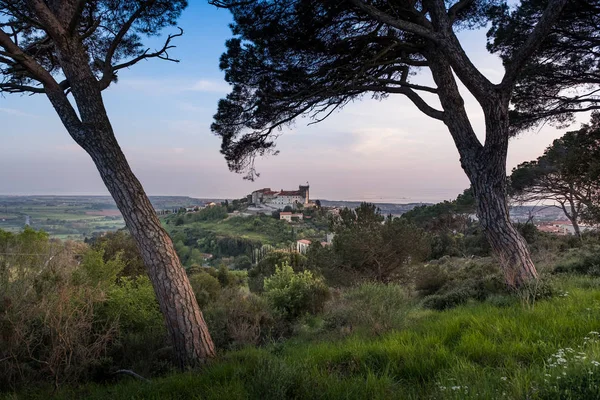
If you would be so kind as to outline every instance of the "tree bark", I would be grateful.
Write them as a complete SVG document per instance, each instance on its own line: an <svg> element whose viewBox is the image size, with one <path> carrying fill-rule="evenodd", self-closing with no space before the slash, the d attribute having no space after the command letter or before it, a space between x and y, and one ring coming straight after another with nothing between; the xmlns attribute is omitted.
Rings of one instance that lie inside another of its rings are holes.
<svg viewBox="0 0 600 400"><path fill-rule="evenodd" d="M461 164L473 187L477 206L477 215L495 255L499 260L507 285L513 288L518 288L530 280L539 278L524 239L510 222L507 198L506 161L508 149L509 131L508 106L509 100L498 91L490 90L488 96L489 100L480 101L486 119L486 140L483 146L477 137L468 118L451 66L439 48L431 47L426 54L434 80L437 85L439 98L444 111L444 122L447 126L459 152Z"/></svg>
<svg viewBox="0 0 600 400"><path fill-rule="evenodd" d="M502 267L507 285L515 289L521 287L530 281L538 278L538 274L532 259L526 242L514 226L510 220L507 193L506 161L508 149L509 132L508 101L500 101L496 104L484 105L484 114L486 118L486 144L476 158L471 157L463 159L463 168L467 174L473 187L477 204L477 214L486 236Z"/></svg>
<svg viewBox="0 0 600 400"><path fill-rule="evenodd" d="M105 108L97 80L89 67L86 53L81 44L76 38L64 44L57 45L61 67L71 84L72 92L80 115L79 119L64 94L51 88L46 88L47 95L71 136L92 158L105 184L122 214L129 229L139 248L149 276L152 283L173 344L180 367L197 366L215 356L215 349L207 327L186 274L175 251L172 241L162 226L141 184L133 173L116 139Z"/></svg>
<svg viewBox="0 0 600 400"><path fill-rule="evenodd" d="M519 233L510 220L508 204L506 198L506 184L501 182L496 176L489 174L484 174L472 181L477 203L477 214L481 225L489 242L501 265L506 283L512 288L519 288L529 281L537 279L538 275L525 240Z"/></svg>
<svg viewBox="0 0 600 400"><path fill-rule="evenodd" d="M579 215L578 208L575 204L572 198L569 198L569 203L571 211L571 213L570 214L566 212L565 213L570 220L574 229L575 235L579 238L581 238L581 233L580 228L578 223Z"/></svg>

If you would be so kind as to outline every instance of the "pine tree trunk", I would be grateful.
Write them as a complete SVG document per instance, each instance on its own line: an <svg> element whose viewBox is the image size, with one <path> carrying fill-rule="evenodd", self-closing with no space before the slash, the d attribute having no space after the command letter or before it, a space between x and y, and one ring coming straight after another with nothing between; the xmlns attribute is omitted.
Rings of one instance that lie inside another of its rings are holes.
<svg viewBox="0 0 600 400"><path fill-rule="evenodd" d="M506 283L512 288L519 288L529 281L539 277L530 255L526 241L519 233L510 220L505 188L503 184L491 176L483 176L476 181L472 183L477 201L477 214L481 225L489 242L501 265Z"/></svg>
<svg viewBox="0 0 600 400"><path fill-rule="evenodd" d="M513 288L517 288L538 276L525 241L512 224L510 220L507 199L506 163L509 135L508 98L496 92L490 92L488 101L480 102L485 116L486 128L486 137L485 144L481 144L474 131L464 106L464 102L455 80L453 70L440 49L432 47L427 54L433 78L438 87L438 93L445 115L443 120L451 134L460 155L461 165L472 185L477 206L477 215L495 255L499 260L507 285Z"/></svg>
<svg viewBox="0 0 600 400"><path fill-rule="evenodd" d="M215 349L204 319L187 276L175 251L172 241L162 226L143 188L131 170L124 156L116 142L104 140L86 148L96 165L104 182L124 217L127 227L136 241L157 296L161 311L165 318L167 327L181 368L188 366L196 366L215 356Z"/></svg>
<svg viewBox="0 0 600 400"><path fill-rule="evenodd" d="M61 93L48 88L47 95L71 136L92 158L105 184L122 214L129 229L139 248L149 276L152 283L173 344L180 367L197 366L215 356L215 348L186 274L175 251L173 244L167 233L163 228L141 184L133 173L116 139L105 108L98 83L89 66L86 52L77 40L63 44L59 49L59 61L63 70L71 85L72 93L79 111L79 118Z"/></svg>
<svg viewBox="0 0 600 400"><path fill-rule="evenodd" d="M509 130L508 107L504 108L501 103L491 105L489 109L484 108L484 113L486 117L486 144L476 152L470 152L461 159L463 167L472 184L477 204L477 216L488 240L501 265L505 279L506 284L510 287L515 289L521 287L529 281L537 279L538 275L526 242L514 226L510 220L507 193L506 161L508 149Z"/></svg>

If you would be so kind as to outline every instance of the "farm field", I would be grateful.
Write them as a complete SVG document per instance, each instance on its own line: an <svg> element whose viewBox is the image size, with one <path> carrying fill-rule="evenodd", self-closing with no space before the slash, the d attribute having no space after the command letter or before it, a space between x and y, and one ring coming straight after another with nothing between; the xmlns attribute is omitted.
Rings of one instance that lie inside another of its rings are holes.
<svg viewBox="0 0 600 400"><path fill-rule="evenodd" d="M112 198L108 196L0 196L0 229L11 232L20 232L26 224L37 230L43 230L49 233L51 237L66 240L83 240L87 237L103 232L120 230L125 227L125 223ZM150 197L153 204L157 209L169 209L198 204L203 204L203 200L180 196L175 197L167 196Z"/></svg>

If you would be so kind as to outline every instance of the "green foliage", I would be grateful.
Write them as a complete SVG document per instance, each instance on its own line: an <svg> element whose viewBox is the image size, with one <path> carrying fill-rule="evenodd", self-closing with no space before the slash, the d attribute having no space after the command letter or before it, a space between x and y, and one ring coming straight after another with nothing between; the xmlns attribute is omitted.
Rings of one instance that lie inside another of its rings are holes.
<svg viewBox="0 0 600 400"><path fill-rule="evenodd" d="M136 278L123 277L119 279L119 283L110 287L107 291L106 295L106 299L101 310L102 316L109 321L118 321L121 334L125 336L129 333L152 333L157 332L162 335L165 332L164 319L159 309L159 307L153 287L148 277L144 276L140 276Z"/></svg>
<svg viewBox="0 0 600 400"><path fill-rule="evenodd" d="M73 279L79 284L87 284L93 286L99 286L105 289L116 282L118 276L126 266L120 258L121 253L117 253L113 259L105 260L103 250L88 250L83 256L81 264L81 268L74 272Z"/></svg>
<svg viewBox="0 0 600 400"><path fill-rule="evenodd" d="M275 323L268 305L265 299L261 297L238 288L228 288L219 292L215 301L209 303L203 310L211 336L217 348L222 349L238 348L247 345L255 346L262 343L271 338L272 330Z"/></svg>
<svg viewBox="0 0 600 400"><path fill-rule="evenodd" d="M416 289L422 296L427 296L422 304L426 307L441 310L451 308L471 300L483 301L492 295L505 295L509 293L498 266L490 259L471 260L444 258L429 263L415 270L414 280Z"/></svg>
<svg viewBox="0 0 600 400"><path fill-rule="evenodd" d="M451 232L464 234L471 223L469 215L475 213L476 206L473 191L470 187L452 201L446 201L431 205L425 205L414 208L406 213L402 214L401 218L405 219L413 224L430 232L434 232L438 234Z"/></svg>
<svg viewBox="0 0 600 400"><path fill-rule="evenodd" d="M600 276L600 245L591 245L580 248L570 249L559 262L554 270L555 273L571 273L584 274L592 276Z"/></svg>
<svg viewBox="0 0 600 400"><path fill-rule="evenodd" d="M321 278L315 277L311 271L294 272L293 268L288 264L284 264L276 268L275 273L270 277L265 279L264 283L265 297L274 309L289 319L293 320L307 313L314 314L320 312L329 296L329 290Z"/></svg>
<svg viewBox="0 0 600 400"><path fill-rule="evenodd" d="M388 281L394 279L405 279L411 264L427 258L430 246L427 235L420 229L402 219L390 217L385 219L373 204L363 203L355 210L345 209L341 211L339 220L335 221L333 228L336 235L333 242L333 250L340 266L344 266L368 279L376 279L380 281ZM319 255L316 251L314 255Z"/></svg>
<svg viewBox="0 0 600 400"><path fill-rule="evenodd" d="M251 259L247 256L246 255L242 255L237 257L236 257L234 261L233 268L237 270L248 270L252 268L252 263Z"/></svg>
<svg viewBox="0 0 600 400"><path fill-rule="evenodd" d="M315 340L278 343L262 348L250 348L228 353L198 373L182 373L155 379L150 383L128 380L112 386L94 385L61 389L55 395L57 399L84 398L94 400L110 397L116 399L144 398L155 399L197 396L200 392L205 399L237 399L260 398L387 399L394 398L419 399L592 399L597 397L600 380L600 344L597 331L600 310L597 306L600 284L597 278L573 279L562 280L561 289L570 295L540 301L535 308L525 308L516 302L499 307L486 303L473 303L442 312L414 309L401 319L401 330L385 332L375 337L355 332L342 340ZM34 399L45 399L49 394L32 392L26 397ZM363 293L374 291L383 299L385 290L382 286L376 289L370 288Z"/></svg>
<svg viewBox="0 0 600 400"><path fill-rule="evenodd" d="M205 272L198 272L200 273L195 273L189 276L190 283L193 289L197 301L200 307L203 308L212 301L216 299L221 289L221 285L218 279Z"/></svg>
<svg viewBox="0 0 600 400"><path fill-rule="evenodd" d="M51 381L55 386L91 378L94 367L103 356L116 336L115 320L107 320L100 324L96 318L98 308L105 298L105 290L110 284L114 284L117 272L122 268L120 260L104 264L101 252L86 250L84 245L62 243L48 240L47 234L26 229L21 234L8 234L0 232L0 389ZM84 252L83 263L78 262L80 250Z"/></svg>
<svg viewBox="0 0 600 400"><path fill-rule="evenodd" d="M104 250L104 262L113 259L118 255L124 264L123 271L119 274L122 276L134 277L146 274L145 266L134 239L128 231L124 230L106 233L104 236L93 239L91 244L94 249L99 250Z"/></svg>
<svg viewBox="0 0 600 400"><path fill-rule="evenodd" d="M323 317L326 329L345 335L358 332L378 335L393 329L400 329L405 325L407 313L415 306L404 288L399 284L363 283L361 285L334 293L333 298L326 306Z"/></svg>
<svg viewBox="0 0 600 400"><path fill-rule="evenodd" d="M285 251L273 251L269 253L250 270L248 271L249 285L251 291L256 292L262 292L264 285L264 279L274 274L278 265L282 265L284 264L291 265L294 271L302 271L306 262L306 257L302 254Z"/></svg>
<svg viewBox="0 0 600 400"><path fill-rule="evenodd" d="M226 219L228 215L227 206L213 206L211 207L206 207L198 212L190 213L186 214L185 219L185 223L189 223L205 221L218 221Z"/></svg>

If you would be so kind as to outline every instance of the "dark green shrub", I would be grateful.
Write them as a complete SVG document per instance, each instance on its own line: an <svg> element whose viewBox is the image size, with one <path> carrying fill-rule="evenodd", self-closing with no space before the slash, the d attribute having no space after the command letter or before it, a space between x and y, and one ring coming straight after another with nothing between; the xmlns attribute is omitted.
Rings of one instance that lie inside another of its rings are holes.
<svg viewBox="0 0 600 400"><path fill-rule="evenodd" d="M209 303L217 298L221 289L221 285L218 279L205 272L193 273L189 278L190 282L198 303L201 308L205 307Z"/></svg>
<svg viewBox="0 0 600 400"><path fill-rule="evenodd" d="M203 311L212 338L216 346L220 349L227 349L241 347L247 345L259 345L271 337L275 321L266 300L257 295L238 288L228 288L221 291L216 301L207 305Z"/></svg>
<svg viewBox="0 0 600 400"><path fill-rule="evenodd" d="M462 288L458 287L441 294L432 295L426 298L423 303L423 307L439 310L444 310L452 308L465 303L471 298L475 297L475 293L468 288Z"/></svg>
<svg viewBox="0 0 600 400"><path fill-rule="evenodd" d="M135 279L125 277L120 279L119 284L111 286L107 291L107 298L102 309L102 315L108 320L117 320L119 324L120 329L125 332L136 332L141 333L151 331L158 331L162 332L164 328L163 318L161 314L154 290L148 277L142 276Z"/></svg>
<svg viewBox="0 0 600 400"><path fill-rule="evenodd" d="M415 286L421 295L433 297L424 301L423 306L440 310L450 308L463 303L470 299L483 301L492 295L509 293L497 264L492 259L462 259L445 258L433 261L415 271Z"/></svg>
<svg viewBox="0 0 600 400"><path fill-rule="evenodd" d="M434 294L438 291L447 283L450 278L447 271L439 264L427 264L420 267L415 270L415 288L420 294L425 296Z"/></svg>
<svg viewBox="0 0 600 400"><path fill-rule="evenodd" d="M274 274L276 269L277 265L282 265L286 263L292 266L295 271L303 271L306 263L306 256L296 253L292 253L285 251L272 251L265 256L258 264L248 271L248 284L251 291L259 293L264 290L264 279Z"/></svg>
<svg viewBox="0 0 600 400"><path fill-rule="evenodd" d="M584 274L594 276L600 276L600 245L589 245L579 248L571 249L556 266L554 270L555 273L567 273Z"/></svg>
<svg viewBox="0 0 600 400"><path fill-rule="evenodd" d="M264 280L265 297L273 308L280 313L286 318L292 320L296 319L304 314L315 314L321 311L330 294L329 289L325 284L322 278L315 277L311 271L294 272L293 268L288 264L284 264L280 267L277 267L274 275Z"/></svg>

